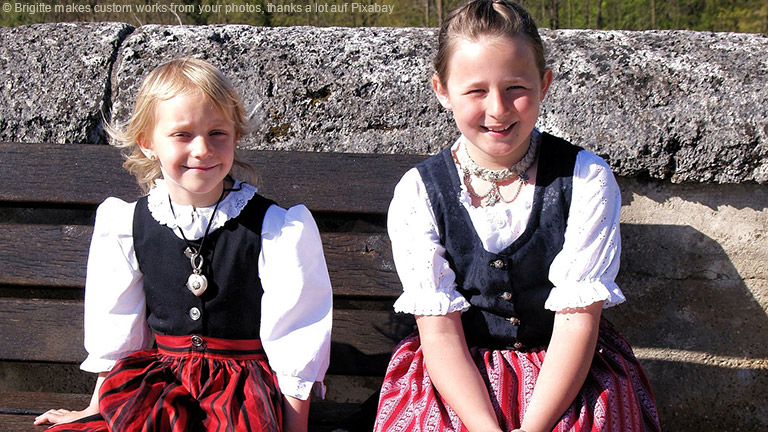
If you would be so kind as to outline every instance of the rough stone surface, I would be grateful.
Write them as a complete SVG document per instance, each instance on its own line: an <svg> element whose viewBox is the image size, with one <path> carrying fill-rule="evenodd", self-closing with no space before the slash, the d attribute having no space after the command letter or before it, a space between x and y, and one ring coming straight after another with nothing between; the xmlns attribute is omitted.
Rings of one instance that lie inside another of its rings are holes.
<svg viewBox="0 0 768 432"><path fill-rule="evenodd" d="M104 24L86 23L56 23L10 28L0 27L0 73L2 80L0 87L0 141L37 142L63 143L68 142L93 143L102 141L101 109L109 110L109 75L116 51L121 41L134 28L127 24L111 23Z"/></svg>
<svg viewBox="0 0 768 432"><path fill-rule="evenodd" d="M244 147L320 151L434 153L457 137L455 125L435 99L429 86L436 29L356 28L262 28L246 26L142 26L134 31L128 24L48 24L0 30L0 68L6 77L1 90L6 102L0 117L0 140L9 141L104 142L98 115L102 107L120 121L126 118L141 79L157 64L184 54L204 58L219 66L233 80L253 115L253 133L242 140ZM606 158L618 175L686 182L768 182L768 125L765 120L768 95L768 36L680 31L648 32L541 30L556 79L542 109L541 128L572 140Z"/></svg>
<svg viewBox="0 0 768 432"><path fill-rule="evenodd" d="M603 156L619 175L669 179L676 183L690 181L728 183L745 181L768 182L768 176L768 35L759 35L673 31L636 32L559 30L542 32L556 78L542 114L542 127L573 140Z"/></svg>
<svg viewBox="0 0 768 432"><path fill-rule="evenodd" d="M419 29L339 28L263 28L244 26L143 26L128 38L121 50L115 73L115 119L126 119L143 76L159 63L181 56L194 56L208 60L225 71L242 94L247 108L254 112L254 133L241 141L245 147L318 151L371 152L434 152L455 138L456 130L429 90L430 56L435 31Z"/></svg>
<svg viewBox="0 0 768 432"><path fill-rule="evenodd" d="M768 126L765 121L768 102L768 38L758 35L683 32L542 31L556 79L542 111L541 128L566 137L607 158L618 175L687 181L712 182L768 181ZM140 75L161 61L182 55L196 55L211 60L225 70L243 91L248 106L256 107L255 132L242 143L250 147L330 151L434 153L455 138L457 131L449 115L441 109L428 85L435 42L434 29L344 29L224 27L175 27L145 26L126 41L115 81L120 91L115 106L128 107ZM125 111L116 111L117 118L125 117Z"/></svg>

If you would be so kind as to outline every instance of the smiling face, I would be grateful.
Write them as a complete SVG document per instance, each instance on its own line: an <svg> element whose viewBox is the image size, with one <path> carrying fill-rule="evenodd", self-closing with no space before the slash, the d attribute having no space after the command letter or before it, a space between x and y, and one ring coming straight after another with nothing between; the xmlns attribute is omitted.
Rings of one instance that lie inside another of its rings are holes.
<svg viewBox="0 0 768 432"><path fill-rule="evenodd" d="M512 38L500 37L494 38L484 37L477 40L458 39L448 62L446 79L442 80L436 75L432 78L433 87L439 100L444 107L453 111L458 128L466 139L468 153L478 165L491 169L509 168L524 156L528 148L529 138L538 118L540 103L544 98L552 80L552 72L548 68L542 77L537 67L535 55L528 41L521 37Z"/></svg>
<svg viewBox="0 0 768 432"><path fill-rule="evenodd" d="M176 95L169 99L157 102L155 110L155 125L153 130L139 139L139 144L148 157L155 156L158 160L163 176L166 181L172 201L177 204L203 207L215 204L223 190L223 181L233 165L234 153L237 137L234 124L228 120L198 91Z"/></svg>

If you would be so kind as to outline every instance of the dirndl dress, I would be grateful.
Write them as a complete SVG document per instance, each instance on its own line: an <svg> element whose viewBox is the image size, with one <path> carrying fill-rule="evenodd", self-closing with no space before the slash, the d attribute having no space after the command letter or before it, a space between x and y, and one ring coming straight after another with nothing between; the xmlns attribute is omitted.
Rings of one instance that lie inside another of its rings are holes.
<svg viewBox="0 0 768 432"><path fill-rule="evenodd" d="M578 395L557 423L553 430L558 432L605 431L660 431L658 415L649 381L626 340L606 319L602 317L594 357L587 377ZM426 368L418 334L412 334L396 347L385 376L380 398L375 432L454 432L467 431L457 415L434 388ZM500 425L504 431L519 428L530 401L537 378L546 354L546 349L525 351L470 348L470 353L485 382Z"/></svg>
<svg viewBox="0 0 768 432"><path fill-rule="evenodd" d="M233 340L195 336L168 336L156 335L157 349L136 352L118 361L101 386L99 408L101 413L70 423L57 425L47 430L59 432L82 431L121 431L172 432L201 431L263 431L278 432L282 430L282 398L276 377L269 367L266 356L259 340Z"/></svg>

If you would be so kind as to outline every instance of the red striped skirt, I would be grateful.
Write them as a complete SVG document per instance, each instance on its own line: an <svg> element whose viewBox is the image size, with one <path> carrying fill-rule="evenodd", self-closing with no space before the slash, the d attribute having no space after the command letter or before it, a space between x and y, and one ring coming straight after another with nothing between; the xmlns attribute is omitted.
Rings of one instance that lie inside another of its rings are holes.
<svg viewBox="0 0 768 432"><path fill-rule="evenodd" d="M594 360L581 391L556 425L553 431L599 431L621 432L660 431L657 409L648 379L627 342L607 320L602 318ZM375 427L375 432L412 432L467 431L456 414L445 402L433 387L425 367L419 336L414 334L402 341L395 349L383 382ZM470 352L486 383L502 431L519 428L531 398L536 381L545 356L545 350L529 352L472 348Z"/></svg>
<svg viewBox="0 0 768 432"><path fill-rule="evenodd" d="M282 428L282 398L275 375L270 368L259 340L231 340L193 336L168 336L156 335L158 349L136 352L118 361L106 378L100 390L100 415L53 427L52 431L148 431L157 432L210 431L270 431L279 432Z"/></svg>

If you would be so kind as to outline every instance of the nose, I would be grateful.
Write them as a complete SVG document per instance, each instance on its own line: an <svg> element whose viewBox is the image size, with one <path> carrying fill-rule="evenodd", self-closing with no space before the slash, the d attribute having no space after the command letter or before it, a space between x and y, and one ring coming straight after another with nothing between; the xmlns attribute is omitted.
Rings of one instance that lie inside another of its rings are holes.
<svg viewBox="0 0 768 432"><path fill-rule="evenodd" d="M488 96L486 110L487 114L495 118L499 118L504 116L508 112L511 105L511 102L508 97L504 91L491 91Z"/></svg>
<svg viewBox="0 0 768 432"><path fill-rule="evenodd" d="M203 159L209 157L213 154L212 144L206 136L196 136L190 144L190 152L192 156L196 158Z"/></svg>

